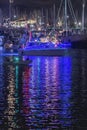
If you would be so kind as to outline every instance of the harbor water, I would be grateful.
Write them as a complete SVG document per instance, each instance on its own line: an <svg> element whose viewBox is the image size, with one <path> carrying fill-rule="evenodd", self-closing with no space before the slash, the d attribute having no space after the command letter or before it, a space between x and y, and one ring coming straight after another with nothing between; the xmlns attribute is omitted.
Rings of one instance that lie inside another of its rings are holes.
<svg viewBox="0 0 87 130"><path fill-rule="evenodd" d="M19 60L19 56L17 55L5 55L1 53L0 54L0 130L87 130L87 50L81 49L74 49L74 51L72 54L65 56L52 56L54 57L48 56L34 56L28 57L33 61L29 64L15 64L15 62ZM9 60L14 62L14 64L7 64L6 60L7 61L10 61ZM27 58L25 57L23 56L23 58Z"/></svg>

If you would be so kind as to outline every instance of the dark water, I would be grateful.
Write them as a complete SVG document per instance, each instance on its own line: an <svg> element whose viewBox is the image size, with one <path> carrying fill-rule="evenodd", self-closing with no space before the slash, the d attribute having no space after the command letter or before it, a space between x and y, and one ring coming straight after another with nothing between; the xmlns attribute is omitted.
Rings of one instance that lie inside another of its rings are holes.
<svg viewBox="0 0 87 130"><path fill-rule="evenodd" d="M0 55L0 130L87 130L87 54L86 50L74 50L74 51L71 56L49 57L30 57L32 60L31 67L30 65L10 64L6 64L6 60L11 60L15 62L19 58L16 56L7 56Z"/></svg>

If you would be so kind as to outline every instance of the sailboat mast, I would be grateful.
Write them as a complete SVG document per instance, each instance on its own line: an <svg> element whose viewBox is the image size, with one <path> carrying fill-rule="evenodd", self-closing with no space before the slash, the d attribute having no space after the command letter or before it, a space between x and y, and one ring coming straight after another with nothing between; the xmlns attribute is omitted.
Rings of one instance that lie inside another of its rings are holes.
<svg viewBox="0 0 87 130"><path fill-rule="evenodd" d="M84 20L85 8L85 0L83 0L82 7L82 31L84 31Z"/></svg>
<svg viewBox="0 0 87 130"><path fill-rule="evenodd" d="M67 0L65 0L64 6L65 18L65 26L64 24L65 28L66 33L68 28L67 23ZM66 34L67 36L67 33Z"/></svg>
<svg viewBox="0 0 87 130"><path fill-rule="evenodd" d="M54 27L54 31L56 26L55 23L56 25L55 16L55 2L53 6L53 10L54 16L53 14L54 18L53 21Z"/></svg>

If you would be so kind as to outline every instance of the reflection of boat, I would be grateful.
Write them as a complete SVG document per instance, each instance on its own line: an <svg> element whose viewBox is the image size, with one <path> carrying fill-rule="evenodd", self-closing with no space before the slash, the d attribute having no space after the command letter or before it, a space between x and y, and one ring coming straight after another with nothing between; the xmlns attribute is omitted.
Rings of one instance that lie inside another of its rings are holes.
<svg viewBox="0 0 87 130"><path fill-rule="evenodd" d="M28 65L32 62L30 61L25 61L15 62L9 61L11 62L7 61L5 62L4 63L4 64L13 65Z"/></svg>
<svg viewBox="0 0 87 130"><path fill-rule="evenodd" d="M25 59L26 60L20 59L23 57L19 58L21 57L12 57L14 58L10 57L5 57L4 64L13 65L28 65L32 62L29 58Z"/></svg>

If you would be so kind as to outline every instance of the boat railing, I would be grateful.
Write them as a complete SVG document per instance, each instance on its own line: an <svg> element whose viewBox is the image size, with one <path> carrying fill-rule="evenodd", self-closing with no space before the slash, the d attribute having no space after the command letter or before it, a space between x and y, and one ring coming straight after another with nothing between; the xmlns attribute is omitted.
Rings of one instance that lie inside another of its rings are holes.
<svg viewBox="0 0 87 130"><path fill-rule="evenodd" d="M36 43L32 43L30 44L29 42L29 45L25 46L24 50L25 49L31 49L29 50L34 49L44 49L49 48L47 49L57 48L61 48L68 47L66 48L71 47L71 43L67 42L65 43L61 43L61 42L58 44L53 44L52 42L48 42L46 43L38 43L40 44Z"/></svg>

